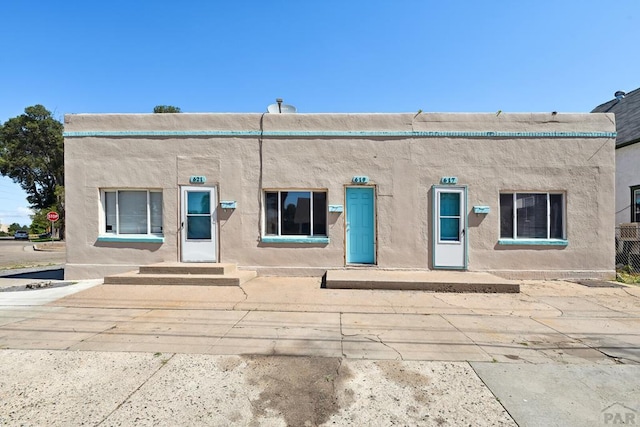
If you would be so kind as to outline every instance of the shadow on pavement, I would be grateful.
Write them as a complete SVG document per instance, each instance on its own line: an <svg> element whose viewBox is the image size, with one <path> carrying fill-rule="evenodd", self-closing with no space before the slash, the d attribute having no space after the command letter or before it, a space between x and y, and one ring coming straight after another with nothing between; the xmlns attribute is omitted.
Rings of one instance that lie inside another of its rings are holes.
<svg viewBox="0 0 640 427"><path fill-rule="evenodd" d="M13 274L6 274L0 275L1 278L12 279L26 279L49 280L64 280L64 268L54 268L56 269L34 271L17 273Z"/></svg>

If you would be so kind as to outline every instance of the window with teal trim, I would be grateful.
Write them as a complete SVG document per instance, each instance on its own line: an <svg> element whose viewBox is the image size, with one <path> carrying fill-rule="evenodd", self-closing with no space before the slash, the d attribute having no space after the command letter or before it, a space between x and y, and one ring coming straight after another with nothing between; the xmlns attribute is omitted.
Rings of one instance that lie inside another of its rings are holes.
<svg viewBox="0 0 640 427"><path fill-rule="evenodd" d="M547 239L565 239L565 197L563 193L504 193L500 194L500 239Z"/></svg>
<svg viewBox="0 0 640 427"><path fill-rule="evenodd" d="M294 236L327 237L327 195L326 191L291 190L293 191L265 191L265 236Z"/></svg>
<svg viewBox="0 0 640 427"><path fill-rule="evenodd" d="M101 232L108 235L142 235L163 236L162 218L162 191L144 190L105 190L101 192L104 215L104 228Z"/></svg>

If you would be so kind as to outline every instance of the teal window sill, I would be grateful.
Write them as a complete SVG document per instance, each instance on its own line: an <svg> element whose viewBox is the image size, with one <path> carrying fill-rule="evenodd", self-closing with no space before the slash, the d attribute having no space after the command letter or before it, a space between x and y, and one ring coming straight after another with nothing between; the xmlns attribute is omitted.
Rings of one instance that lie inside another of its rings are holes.
<svg viewBox="0 0 640 427"><path fill-rule="evenodd" d="M533 246L568 246L568 240L562 239L500 239L498 242L499 245L510 245Z"/></svg>
<svg viewBox="0 0 640 427"><path fill-rule="evenodd" d="M297 236L263 236L261 240L262 243L272 243L295 244L329 244L329 237L319 237Z"/></svg>
<svg viewBox="0 0 640 427"><path fill-rule="evenodd" d="M119 242L142 243L164 243L164 236L146 235L102 235L98 237L97 241L102 242Z"/></svg>

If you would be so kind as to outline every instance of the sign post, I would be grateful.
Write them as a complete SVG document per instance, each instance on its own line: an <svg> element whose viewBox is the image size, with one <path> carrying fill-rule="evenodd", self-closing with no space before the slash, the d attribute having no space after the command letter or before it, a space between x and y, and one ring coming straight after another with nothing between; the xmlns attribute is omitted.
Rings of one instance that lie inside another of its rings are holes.
<svg viewBox="0 0 640 427"><path fill-rule="evenodd" d="M51 240L53 243L54 237L54 222L58 220L59 219L59 215L56 211L52 211L46 214L48 215L46 216L49 221L51 221L51 231L50 229L51 236Z"/></svg>

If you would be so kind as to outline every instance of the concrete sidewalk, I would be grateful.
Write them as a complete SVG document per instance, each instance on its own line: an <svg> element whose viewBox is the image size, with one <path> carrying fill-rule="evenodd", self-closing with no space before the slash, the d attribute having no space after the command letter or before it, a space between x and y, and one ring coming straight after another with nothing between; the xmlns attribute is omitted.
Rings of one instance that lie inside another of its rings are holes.
<svg viewBox="0 0 640 427"><path fill-rule="evenodd" d="M638 401L629 400L640 392L640 287L592 288L569 282L522 282L520 294L470 294L322 289L318 279L260 277L237 287L98 285L42 306L14 305L0 292L0 349L0 362L35 357L54 364L84 354L88 360L96 359L118 371L122 365L137 359L148 376L131 396L123 396L117 410L101 419L107 426L126 419L112 416L138 399L147 382L160 381L168 386L171 375L185 379L199 376L188 366L209 366L211 375L241 375L242 384L252 384L248 374L219 368L229 362L251 372L250 366L268 367L286 376L286 367L300 360L314 361L311 365L324 366L327 359L360 374L344 376L331 364L317 376L336 371L332 399L339 403L327 418L304 418L315 425L337 421L331 416L342 414L337 425L370 424L365 418L353 418L358 405L369 405L371 414L388 414L402 407L406 417L394 420L410 425L510 425L512 416L519 425L597 425L620 411L639 411ZM446 386L468 383L470 398L479 402L458 414L455 402L464 402L465 389ZM239 416L236 426L285 409L272 408ZM403 393L385 388L373 392L372 375L388 386L404 383ZM277 423L267 416L257 425L281 425L282 413ZM609 377L607 384L589 383L586 378ZM385 420L380 425L392 424L392 418L373 418L368 421ZM436 408L444 412L437 421L430 410ZM485 384L507 409L495 403ZM553 405L560 395L565 396L565 405ZM18 417L14 420L34 422L32 416ZM169 395L164 405L177 404ZM426 405L422 391L433 399ZM371 391L358 395L361 385ZM160 399L151 392L145 399ZM10 378L18 374L0 370ZM524 369L542 364L544 369ZM158 364L158 353L167 362ZM257 387L265 392L268 382ZM286 425L296 425L296 421L285 420ZM0 393L15 393L12 387ZM89 353L67 353L86 349ZM468 414L484 414L477 419ZM53 353L39 350L65 350Z"/></svg>
<svg viewBox="0 0 640 427"><path fill-rule="evenodd" d="M274 354L375 359L552 363L640 363L640 287L593 288L562 281L522 283L520 294L460 294L405 291L320 289L319 279L259 277L239 287L100 285L60 299L40 309L44 313L37 320L20 320L23 312L33 313L36 308L12 309L10 317L2 316L0 344L10 348L229 354ZM27 333L31 328L39 332L48 327L46 335ZM6 297L0 293L0 307Z"/></svg>

